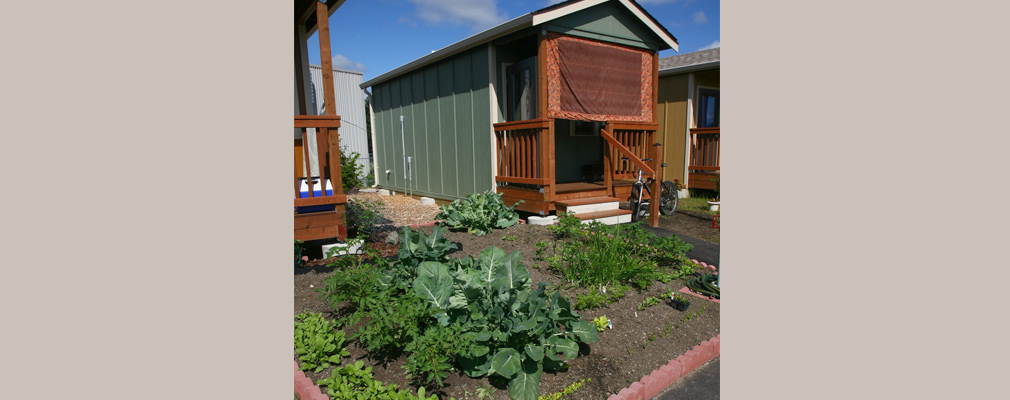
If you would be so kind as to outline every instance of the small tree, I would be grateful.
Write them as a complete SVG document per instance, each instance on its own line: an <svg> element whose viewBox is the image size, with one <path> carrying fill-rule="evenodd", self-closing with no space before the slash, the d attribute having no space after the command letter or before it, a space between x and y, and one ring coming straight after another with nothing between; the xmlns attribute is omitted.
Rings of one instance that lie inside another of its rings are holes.
<svg viewBox="0 0 1010 400"><path fill-rule="evenodd" d="M361 155L356 152L352 152L348 155L345 147L341 147L340 152L341 175L342 183L342 188L345 192L354 189L360 188L362 185L361 177L362 177L363 168L357 161Z"/></svg>

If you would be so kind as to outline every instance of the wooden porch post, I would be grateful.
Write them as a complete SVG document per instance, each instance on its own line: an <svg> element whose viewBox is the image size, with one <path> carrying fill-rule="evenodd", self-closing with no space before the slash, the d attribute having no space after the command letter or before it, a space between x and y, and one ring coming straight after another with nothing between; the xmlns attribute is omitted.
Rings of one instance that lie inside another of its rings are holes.
<svg viewBox="0 0 1010 400"><path fill-rule="evenodd" d="M614 166L612 165L613 161L613 150L607 140L602 140L603 144L604 168L604 185L606 188L607 194L611 196L615 195L613 184L613 176ZM605 129L612 133L612 121L605 121Z"/></svg>
<svg viewBox="0 0 1010 400"><path fill-rule="evenodd" d="M661 185L661 181L664 171L661 170L662 144L658 146L653 146L653 168L655 172L652 190L652 198L650 202L649 226L658 227L660 213ZM652 52L652 89L653 123L658 123L658 52ZM649 135L650 139L645 145L651 145L657 142L657 131L651 131Z"/></svg>
<svg viewBox="0 0 1010 400"><path fill-rule="evenodd" d="M328 22L329 13L327 4L316 1L316 14L324 92L325 115L336 116L334 84L329 27ZM329 145L328 149L329 155L328 159L330 178L334 194L342 194L342 180L340 168L339 137L338 131L330 132L328 128L317 129L317 135L325 135ZM320 175L323 175L323 165L324 158L319 157ZM325 184L321 177L322 190L325 190Z"/></svg>
<svg viewBox="0 0 1010 400"><path fill-rule="evenodd" d="M547 61L548 55L544 31L540 31L538 36L537 73L538 87L537 118L541 118L548 119L548 98ZM555 124L553 119L549 119L548 126L545 137L545 145L546 153L541 155L547 158L548 168L543 178L548 179L548 185L544 189L545 215L549 214L550 204L554 201L556 188L555 181L555 145L554 134Z"/></svg>

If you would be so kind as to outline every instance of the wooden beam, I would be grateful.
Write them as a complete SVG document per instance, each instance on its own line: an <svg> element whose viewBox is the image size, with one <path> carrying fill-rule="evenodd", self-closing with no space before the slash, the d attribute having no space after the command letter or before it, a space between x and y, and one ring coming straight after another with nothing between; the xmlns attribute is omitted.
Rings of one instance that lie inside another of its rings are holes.
<svg viewBox="0 0 1010 400"><path fill-rule="evenodd" d="M331 53L330 35L328 23L328 10L326 4L320 2L316 2L316 11L321 64L324 88L325 115L335 116L336 114L333 72Z"/></svg>
<svg viewBox="0 0 1010 400"><path fill-rule="evenodd" d="M548 57L547 46L543 29L538 34L537 76L538 86L538 113L537 118L547 118L548 102L549 93L547 79L547 59Z"/></svg>
<svg viewBox="0 0 1010 400"><path fill-rule="evenodd" d="M339 116L300 115L296 115L294 118L294 128L339 128L340 126L341 117Z"/></svg>
<svg viewBox="0 0 1010 400"><path fill-rule="evenodd" d="M515 183L520 184L544 185L548 185L550 183L548 179L544 178L527 178L517 177L499 176L495 176L495 180L499 182Z"/></svg>
<svg viewBox="0 0 1010 400"><path fill-rule="evenodd" d="M601 129L601 136L616 149L620 152L625 154L633 162L647 175L651 176L655 176L655 170L639 158L630 150L618 141L605 129Z"/></svg>
<svg viewBox="0 0 1010 400"><path fill-rule="evenodd" d="M493 124L495 131L518 130L527 129L540 129L547 128L549 121L550 120L542 118L538 119L517 121L498 123Z"/></svg>

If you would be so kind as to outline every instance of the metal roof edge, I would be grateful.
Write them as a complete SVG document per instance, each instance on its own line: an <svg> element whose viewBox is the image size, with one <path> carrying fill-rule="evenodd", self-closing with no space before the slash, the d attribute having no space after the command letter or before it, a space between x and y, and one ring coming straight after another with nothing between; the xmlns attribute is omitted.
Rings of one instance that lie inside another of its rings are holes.
<svg viewBox="0 0 1010 400"><path fill-rule="evenodd" d="M679 73L690 72L699 70L719 68L720 66L720 61L710 61L710 62L681 66L659 70L658 75L661 76L665 76Z"/></svg>
<svg viewBox="0 0 1010 400"><path fill-rule="evenodd" d="M532 26L533 14L528 13L449 45L401 66L369 80L359 85L363 89L387 81L409 71L443 59L518 30Z"/></svg>
<svg viewBox="0 0 1010 400"><path fill-rule="evenodd" d="M363 71L357 71L339 68L334 67L332 70L335 71L354 74L359 75L363 75ZM321 65L311 65L310 63L310 68L317 68L321 69Z"/></svg>

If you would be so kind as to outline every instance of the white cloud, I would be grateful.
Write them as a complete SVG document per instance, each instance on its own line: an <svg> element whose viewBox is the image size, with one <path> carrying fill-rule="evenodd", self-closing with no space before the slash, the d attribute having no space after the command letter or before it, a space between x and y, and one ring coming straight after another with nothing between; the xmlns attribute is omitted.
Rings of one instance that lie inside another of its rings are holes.
<svg viewBox="0 0 1010 400"><path fill-rule="evenodd" d="M365 64L360 62L355 62L340 54L337 54L332 57L332 66L335 68L355 71L364 72L367 70Z"/></svg>
<svg viewBox="0 0 1010 400"><path fill-rule="evenodd" d="M476 31L492 27L506 21L506 14L497 8L496 0L408 0L416 5L416 13L418 18L433 25L461 25L466 26Z"/></svg>
<svg viewBox="0 0 1010 400"><path fill-rule="evenodd" d="M698 11L694 13L693 12L692 17L695 23L699 24L703 24L708 22L707 18L704 12L702 11Z"/></svg>
<svg viewBox="0 0 1010 400"><path fill-rule="evenodd" d="M717 40L706 46L704 46L698 49L698 51L711 49L721 47L720 40Z"/></svg>

